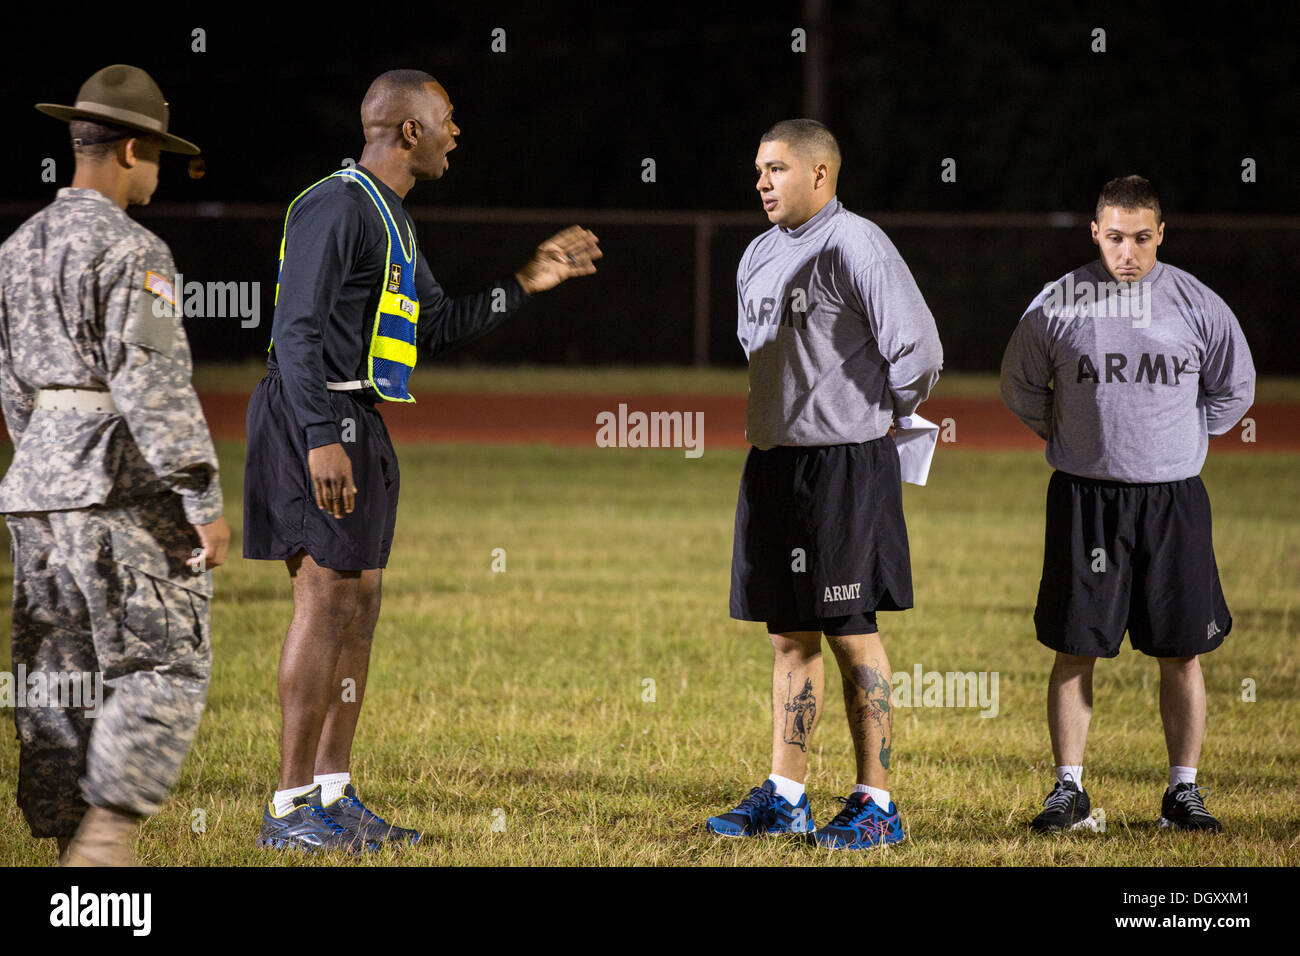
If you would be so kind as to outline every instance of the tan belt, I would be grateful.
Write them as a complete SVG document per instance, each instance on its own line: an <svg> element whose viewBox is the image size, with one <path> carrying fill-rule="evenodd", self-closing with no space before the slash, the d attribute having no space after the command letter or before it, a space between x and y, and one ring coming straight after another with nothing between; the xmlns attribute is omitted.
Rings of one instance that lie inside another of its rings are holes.
<svg viewBox="0 0 1300 956"><path fill-rule="evenodd" d="M355 380L348 382L333 382L327 381L326 386L328 390L337 391L349 391L366 389L372 386L370 380Z"/></svg>
<svg viewBox="0 0 1300 956"><path fill-rule="evenodd" d="M104 389L67 388L42 388L36 392L35 409L40 410L71 411L111 414L118 412L110 391Z"/></svg>

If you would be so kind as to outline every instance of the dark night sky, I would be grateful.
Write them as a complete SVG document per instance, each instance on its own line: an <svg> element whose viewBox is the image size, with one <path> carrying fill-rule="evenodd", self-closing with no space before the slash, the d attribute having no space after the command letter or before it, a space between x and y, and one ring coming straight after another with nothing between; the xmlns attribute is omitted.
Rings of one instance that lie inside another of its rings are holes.
<svg viewBox="0 0 1300 956"><path fill-rule="evenodd" d="M123 61L149 69L172 104L172 130L202 145L208 173L192 182L180 157L165 157L156 203L257 202L273 211L260 220L223 220L139 213L171 245L179 270L200 279L259 281L269 318L282 209L305 187L361 153L359 103L372 77L387 69L414 66L435 74L451 94L462 133L443 179L417 185L407 200L435 274L452 294L471 291L521 263L536 243L570 222L469 225L421 220L422 211L471 206L752 212L754 222L719 228L712 239L710 362L742 363L734 336L734 267L750 238L769 226L757 203L752 165L759 138L777 120L802 115L802 55L791 51L791 29L806 25L799 3L695 6L690 17L632 4L593 14L580 5L559 14L531 3L403 6L368 4L296 18L220 6L121 9L116 19L69 16L55 39L11 29L0 42L6 134L0 200L41 205L72 175L66 127L31 108L38 101L72 102L83 79L106 64ZM1207 281L1238 313L1263 372L1300 374L1300 326L1291 319L1300 290L1300 229L1184 229L1180 214L1300 214L1298 13L1236 2L1193 20L1176 5L1157 13L1098 6L1054 12L1040 4L828 3L826 7L826 122L840 139L844 157L838 196L852 212L1089 212L1104 180L1135 171L1155 181L1170 225L1160 256ZM467 347L455 360L501 362L685 362L691 359L693 241L690 227L606 226L599 230L606 254L599 277L540 296L524 319ZM948 368L995 369L1010 329L1041 285L1095 256L1084 219L1082 229L887 228L940 322ZM269 323L250 329L186 320L196 359L208 360L265 354ZM957 159L957 182L940 181L941 160ZM58 183L40 181L47 156L58 161ZM0 218L0 235L17 227L21 205ZM507 53L489 49L495 27L506 30ZM207 52L191 52L193 28L205 29ZM1107 52L1090 51L1095 27L1106 30ZM1257 182L1241 181L1244 157L1257 162ZM657 161L657 182L640 179L645 157Z"/></svg>
<svg viewBox="0 0 1300 956"><path fill-rule="evenodd" d="M8 33L3 60L8 169L0 184L5 199L44 198L51 189L39 180L40 158L67 156L64 128L30 109L36 100L71 101L84 77L109 62L130 62L150 69L173 105L173 129L203 145L209 175L191 184L178 161L165 170L161 199L286 201L314 177L360 151L358 104L372 75L395 66L419 66L439 77L451 94L463 132L448 175L420 198L448 205L746 209L753 205L752 159L760 133L775 120L800 114L801 57L790 51L790 29L803 23L798 2L671 18L628 5L625 12L554 14L535 4L473 4L399 8L370 4L303 20L210 14L218 5L98 22L74 18L61 28L56 56L28 34ZM1101 182L1120 171L1141 170L1156 182L1170 211L1299 213L1296 10L1278 17L1256 4L1225 5L1219 21L1108 10L1053 14L1041 6L827 3L829 76L826 121L838 134L846 154L840 194L849 206L865 209L984 210L1086 209ZM1247 155L1259 162L1258 183L1242 184L1239 163ZM640 182L640 160L655 157L659 175L654 186ZM939 183L939 161L958 159L958 183ZM499 25L507 31L507 53L490 52L490 31ZM1089 52L1091 29L1107 29L1107 53ZM190 30L207 30L207 53L190 52Z"/></svg>

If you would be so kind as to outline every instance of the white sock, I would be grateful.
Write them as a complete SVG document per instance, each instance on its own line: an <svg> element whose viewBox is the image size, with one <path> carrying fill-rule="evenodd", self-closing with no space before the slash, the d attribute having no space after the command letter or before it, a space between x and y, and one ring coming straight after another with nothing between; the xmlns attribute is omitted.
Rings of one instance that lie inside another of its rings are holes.
<svg viewBox="0 0 1300 956"><path fill-rule="evenodd" d="M862 784L856 784L854 788L854 793L867 793L876 804L882 809L887 811L890 804L890 792Z"/></svg>
<svg viewBox="0 0 1300 956"><path fill-rule="evenodd" d="M773 783L776 793L792 805L797 805L804 795L806 789L804 784L776 774L771 774L768 779Z"/></svg>
<svg viewBox="0 0 1300 956"><path fill-rule="evenodd" d="M293 799L298 796L304 795L310 792L317 784L311 784L275 792L273 799L273 814L278 817L283 816L293 809Z"/></svg>
<svg viewBox="0 0 1300 956"><path fill-rule="evenodd" d="M1173 790L1178 784L1185 783L1195 783L1197 774L1197 768L1193 767L1177 766L1171 765L1169 769L1169 790Z"/></svg>
<svg viewBox="0 0 1300 956"><path fill-rule="evenodd" d="M350 782L350 772L317 775L314 776L314 784L319 784L322 788L321 802L323 806L328 806L343 796L344 789Z"/></svg>
<svg viewBox="0 0 1300 956"><path fill-rule="evenodd" d="M1082 765L1075 765L1071 766L1057 766L1055 769L1057 780L1064 783L1068 774L1069 779L1073 781L1080 792L1084 790L1082 783L1082 775L1083 769Z"/></svg>

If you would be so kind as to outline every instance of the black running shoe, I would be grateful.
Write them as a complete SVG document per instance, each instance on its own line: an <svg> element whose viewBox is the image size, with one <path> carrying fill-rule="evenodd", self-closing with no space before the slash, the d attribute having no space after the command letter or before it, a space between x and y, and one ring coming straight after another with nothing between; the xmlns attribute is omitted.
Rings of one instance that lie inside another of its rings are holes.
<svg viewBox="0 0 1300 956"><path fill-rule="evenodd" d="M1161 814L1158 823L1159 827L1177 830L1192 830L1214 832L1222 832L1222 827L1218 820L1208 813L1201 794L1212 792L1208 789L1197 787L1194 783L1186 782L1178 785L1171 790L1167 789L1163 796Z"/></svg>
<svg viewBox="0 0 1300 956"><path fill-rule="evenodd" d="M271 802L265 806L262 825L257 841L257 846L275 849L292 849L308 852L339 850L355 853L374 851L379 848L379 841L364 839L348 831L323 810L320 804L321 788L317 785L311 792L293 798L293 808L283 816L276 816Z"/></svg>
<svg viewBox="0 0 1300 956"><path fill-rule="evenodd" d="M393 843L406 846L418 843L421 837L419 831L399 827L387 822L367 808L357 797L353 786L348 784L339 798L324 808L325 812L349 833L366 840Z"/></svg>
<svg viewBox="0 0 1300 956"><path fill-rule="evenodd" d="M1093 830L1097 830L1097 824L1090 814L1090 801L1086 791L1080 790L1073 780L1062 781L1058 780L1050 794L1043 801L1045 808L1030 824L1035 832L1043 833L1084 828Z"/></svg>

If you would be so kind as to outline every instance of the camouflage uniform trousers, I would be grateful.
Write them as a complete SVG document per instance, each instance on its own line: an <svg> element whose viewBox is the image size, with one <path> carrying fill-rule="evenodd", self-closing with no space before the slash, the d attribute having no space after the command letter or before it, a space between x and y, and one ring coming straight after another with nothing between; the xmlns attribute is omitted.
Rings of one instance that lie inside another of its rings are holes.
<svg viewBox="0 0 1300 956"><path fill-rule="evenodd" d="M13 665L34 672L101 672L105 696L95 717L84 708L14 707L20 747L18 803L35 837L72 836L89 804L141 815L154 815L179 777L205 705L211 660L209 607L212 572L195 573L185 563L198 543L177 496L169 492L112 506L7 515L14 564Z"/></svg>

